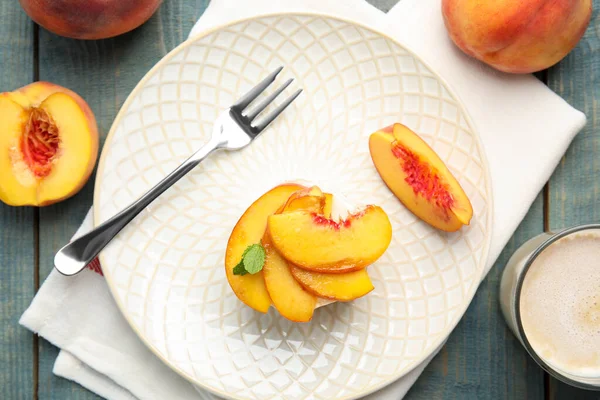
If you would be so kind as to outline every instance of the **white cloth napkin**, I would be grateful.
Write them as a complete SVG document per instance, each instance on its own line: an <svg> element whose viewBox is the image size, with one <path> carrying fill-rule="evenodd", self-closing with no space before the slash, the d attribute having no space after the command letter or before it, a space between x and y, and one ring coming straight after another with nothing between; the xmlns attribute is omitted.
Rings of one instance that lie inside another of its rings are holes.
<svg viewBox="0 0 600 400"><path fill-rule="evenodd" d="M447 37L440 11L440 0L402 0L386 15L361 0L304 0L300 7L297 0L253 0L251 5L243 0L212 0L207 10L193 29L191 35L232 20L260 14L287 11L318 11L358 21L384 31L418 54L445 79L466 106L479 133L490 164L494 202L494 229L490 254L487 265L489 269L554 169L573 138L585 123L585 116L571 107L531 75L516 76L499 73L465 56L455 48ZM20 322L61 349L53 369L55 374L77 382L107 399L215 399L213 395L199 391L160 362L139 340L118 311L102 276L89 269L75 277L67 278L53 271L44 283ZM402 399L433 356L408 374L367 399ZM88 214L76 236L92 228L91 212Z"/></svg>

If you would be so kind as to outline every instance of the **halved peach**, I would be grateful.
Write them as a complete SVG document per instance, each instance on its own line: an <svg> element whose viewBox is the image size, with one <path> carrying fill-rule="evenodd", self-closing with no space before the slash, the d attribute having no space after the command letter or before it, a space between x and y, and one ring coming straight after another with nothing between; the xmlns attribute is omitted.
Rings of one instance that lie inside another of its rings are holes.
<svg viewBox="0 0 600 400"><path fill-rule="evenodd" d="M90 108L82 98L70 90L47 82L36 82L13 92L0 93L0 182L0 200L10 205L19 206L27 205L40 206L48 205L65 199L77 193L87 181L95 165L98 152L98 135L96 121Z"/></svg>
<svg viewBox="0 0 600 400"><path fill-rule="evenodd" d="M391 240L392 232L391 224L386 213L379 206L369 205L362 211L349 216L346 220L335 221L313 212L299 211L274 215L268 217L268 230L275 247L285 259L303 269L320 272L339 273L354 271L365 267L374 262L385 252Z"/></svg>
<svg viewBox="0 0 600 400"><path fill-rule="evenodd" d="M256 274L234 275L232 270L241 260L242 254L248 246L259 243L263 237L267 226L267 218L274 213L287 201L291 194L303 188L303 186L292 184L276 186L256 200L245 212L240 218L234 228L228 240L225 257L225 268L228 281L233 291L240 300L250 307L260 312L266 313L271 304L271 300L266 287L262 271Z"/></svg>
<svg viewBox="0 0 600 400"><path fill-rule="evenodd" d="M421 219L436 228L446 231L455 231L470 223L473 213L471 203L459 183L436 153L416 134L404 125L398 123L372 134L369 140L370 153L374 164L379 174L385 183L399 200L412 212Z"/></svg>
<svg viewBox="0 0 600 400"><path fill-rule="evenodd" d="M320 297L340 301L350 301L363 296L367 294L375 288L370 279L366 269L362 269L350 272L338 274L321 273L312 271L307 271L291 265L290 270L294 278L302 285L304 289Z"/></svg>

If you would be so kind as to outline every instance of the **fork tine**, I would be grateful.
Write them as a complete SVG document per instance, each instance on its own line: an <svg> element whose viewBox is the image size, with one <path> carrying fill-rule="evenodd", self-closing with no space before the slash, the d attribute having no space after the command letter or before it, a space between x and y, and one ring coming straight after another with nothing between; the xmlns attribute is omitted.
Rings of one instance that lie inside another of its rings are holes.
<svg viewBox="0 0 600 400"><path fill-rule="evenodd" d="M256 133L260 133L262 131L282 113L301 93L303 89L299 89L282 103L274 110L268 115L258 124L252 126Z"/></svg>
<svg viewBox="0 0 600 400"><path fill-rule="evenodd" d="M251 121L254 120L268 105L272 103L274 99L286 89L292 82L294 78L291 78L275 91L268 96L257 105L255 109L246 116L250 122Z"/></svg>
<svg viewBox="0 0 600 400"><path fill-rule="evenodd" d="M284 66L281 66L266 77L258 84L251 89L236 102L231 108L235 108L241 112L254 100L275 80L277 76L282 70Z"/></svg>

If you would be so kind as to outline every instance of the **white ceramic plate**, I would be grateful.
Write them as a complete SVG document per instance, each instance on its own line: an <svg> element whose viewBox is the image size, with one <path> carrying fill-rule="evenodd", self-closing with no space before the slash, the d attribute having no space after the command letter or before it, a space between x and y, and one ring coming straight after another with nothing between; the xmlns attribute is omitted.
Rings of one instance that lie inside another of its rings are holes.
<svg viewBox="0 0 600 400"><path fill-rule="evenodd" d="M279 82L294 76L293 90L301 86L305 93L250 147L240 152L215 154L144 211L101 254L102 267L117 304L137 334L170 367L200 387L229 398L348 399L367 394L404 375L433 352L452 329L468 305L481 278L490 242L492 201L487 163L477 136L461 104L440 79L414 55L388 37L365 27L327 16L286 14L256 18L221 27L181 45L156 65L133 91L116 118L104 148L98 171L95 194L95 224L103 222L150 188L208 139L216 115L278 65L285 67ZM238 218L255 199L274 186L296 178L314 182L324 190L342 193L352 204L380 204L389 215L393 226L393 240L385 255L368 270L376 289L365 297L350 303L329 305L316 311L312 323L291 323L272 310L264 316L240 303L227 283L223 263L227 239ZM415 130L436 150L458 179L473 203L474 217L469 227L451 235L440 232L419 221L391 194L378 175L368 153L368 134L398 120Z"/></svg>

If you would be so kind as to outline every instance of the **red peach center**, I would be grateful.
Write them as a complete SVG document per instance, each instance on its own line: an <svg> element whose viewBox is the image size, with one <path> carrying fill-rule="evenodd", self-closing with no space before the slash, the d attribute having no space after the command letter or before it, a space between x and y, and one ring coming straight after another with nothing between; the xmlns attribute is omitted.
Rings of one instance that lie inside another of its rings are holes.
<svg viewBox="0 0 600 400"><path fill-rule="evenodd" d="M408 149L397 141L392 142L392 154L401 161L401 166L406 176L405 181L412 187L415 194L423 197L428 201L434 201L440 207L444 209L450 209L454 203L454 199L448 189L448 185L440 179L439 172L416 154Z"/></svg>
<svg viewBox="0 0 600 400"><path fill-rule="evenodd" d="M21 139L21 150L25 161L27 165L37 178L41 178L45 177L51 172L52 166L51 162L57 153L59 145L59 134L57 126L49 114L44 110L37 108L33 108L26 123L24 133Z"/></svg>
<svg viewBox="0 0 600 400"><path fill-rule="evenodd" d="M313 213L312 216L313 216L313 220L315 224L329 227L335 230L339 230L341 226L342 225L346 227L350 226L351 223L349 218L347 221L337 222L331 219L329 219L322 215L320 215Z"/></svg>
<svg viewBox="0 0 600 400"><path fill-rule="evenodd" d="M341 228L348 228L352 225L352 221L360 218L365 215L365 209L355 214L351 215L346 219L338 222L321 215L314 213L311 214L315 223L315 224L329 227L335 230L339 230Z"/></svg>

